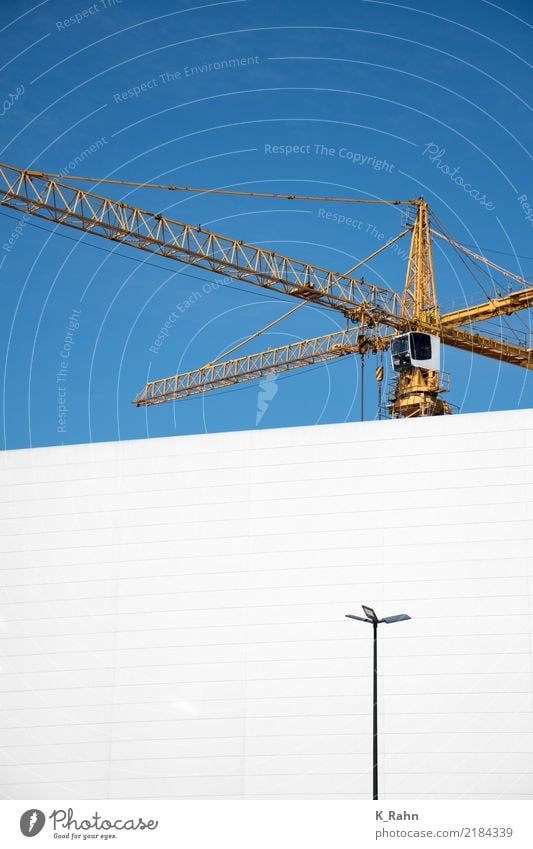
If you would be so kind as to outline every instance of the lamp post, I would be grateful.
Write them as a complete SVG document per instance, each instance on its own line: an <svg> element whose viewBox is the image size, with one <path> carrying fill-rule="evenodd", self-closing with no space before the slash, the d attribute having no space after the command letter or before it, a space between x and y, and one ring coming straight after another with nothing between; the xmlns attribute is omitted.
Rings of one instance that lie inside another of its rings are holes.
<svg viewBox="0 0 533 849"><path fill-rule="evenodd" d="M387 624L412 619L408 614L400 614L379 619L374 610L368 606L362 605L365 616L363 617L347 614L345 618L366 622L373 626L373 800L378 800L378 722L377 699L377 632L378 624L383 623Z"/></svg>

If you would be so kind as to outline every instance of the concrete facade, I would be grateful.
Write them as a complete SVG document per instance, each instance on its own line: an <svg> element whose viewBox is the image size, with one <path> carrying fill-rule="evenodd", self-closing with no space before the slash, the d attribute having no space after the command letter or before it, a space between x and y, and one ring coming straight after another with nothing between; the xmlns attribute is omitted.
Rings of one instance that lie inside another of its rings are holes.
<svg viewBox="0 0 533 849"><path fill-rule="evenodd" d="M371 788L371 628L343 617L368 602L384 615L407 611L413 620L380 628L381 791L383 798L533 798L533 521L533 410L423 420L332 425L13 451L1 456L1 648L0 795L4 798L368 798Z"/></svg>

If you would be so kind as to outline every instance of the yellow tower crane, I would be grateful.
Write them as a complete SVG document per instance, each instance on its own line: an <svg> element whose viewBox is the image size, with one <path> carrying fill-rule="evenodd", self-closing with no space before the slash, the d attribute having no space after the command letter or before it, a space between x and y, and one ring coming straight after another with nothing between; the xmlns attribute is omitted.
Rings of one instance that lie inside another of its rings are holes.
<svg viewBox="0 0 533 849"><path fill-rule="evenodd" d="M376 353L389 348L397 378L387 406L392 418L447 414L452 410L441 395L448 389L440 371L440 343L533 370L533 348L464 329L474 323L529 308L533 303L533 289L523 278L504 269L431 227L428 206L424 198L386 201L355 198L320 198L326 200L403 205L415 210L414 221L392 239L344 274L239 241L65 183L58 175L0 164L0 205L257 286L340 312L355 327L221 362L212 362L200 368L149 382L132 402L138 406L150 406L352 354ZM445 240L520 285L503 296L487 297L482 303L440 315L436 296L432 254L432 235ZM403 293L352 276L353 272L407 234L412 235ZM316 199L308 196L198 189L176 186L157 186L162 188L225 194ZM112 180L102 181L131 185L152 185Z"/></svg>

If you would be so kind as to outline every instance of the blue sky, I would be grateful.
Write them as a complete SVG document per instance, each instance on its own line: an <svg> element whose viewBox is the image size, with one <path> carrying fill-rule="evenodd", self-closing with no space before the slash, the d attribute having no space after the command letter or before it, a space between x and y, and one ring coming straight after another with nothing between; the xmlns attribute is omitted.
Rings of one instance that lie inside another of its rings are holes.
<svg viewBox="0 0 533 849"><path fill-rule="evenodd" d="M1 162L77 175L308 194L406 198L422 194L453 235L524 277L533 279L531 158L531 76L532 6L525 0L497 4L486 0L414 0L409 4L355 0L334 2L179 2L116 0L29 3L2 0L2 68ZM26 221L5 208L0 215L0 256L3 298L0 339L3 369L2 446L8 448L355 420L359 417L360 365L355 358L160 407L136 409L130 401L148 380L202 365L286 311L292 302L241 282L216 286L213 275L39 221ZM308 202L201 196L108 186L110 196L338 270L348 269L402 227L398 209L346 206ZM446 348L443 368L452 374L451 402L464 412L531 406L532 373ZM443 310L482 300L491 283L474 279L455 257L434 246L439 304ZM259 350L343 327L338 315L309 305L241 351ZM366 269L365 278L401 290L405 273L405 242ZM365 407L368 418L376 416L375 359L366 360ZM528 313L491 326L493 334L531 334ZM161 345L154 344L172 312L179 314ZM69 346L68 366L60 373L65 340ZM450 170L468 182L469 191L450 176Z"/></svg>

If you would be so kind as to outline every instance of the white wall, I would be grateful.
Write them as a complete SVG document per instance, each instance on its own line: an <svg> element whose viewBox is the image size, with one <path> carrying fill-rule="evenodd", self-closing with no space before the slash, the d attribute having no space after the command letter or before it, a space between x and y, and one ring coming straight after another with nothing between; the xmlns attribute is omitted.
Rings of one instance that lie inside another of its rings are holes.
<svg viewBox="0 0 533 849"><path fill-rule="evenodd" d="M184 437L8 452L2 456L1 510L2 540L0 795L5 798L207 797L368 798L371 787L371 628L343 618L366 601L384 615L407 611L414 620L380 628L381 678L382 797L533 798L532 553L533 410L423 420L367 423Z"/></svg>

